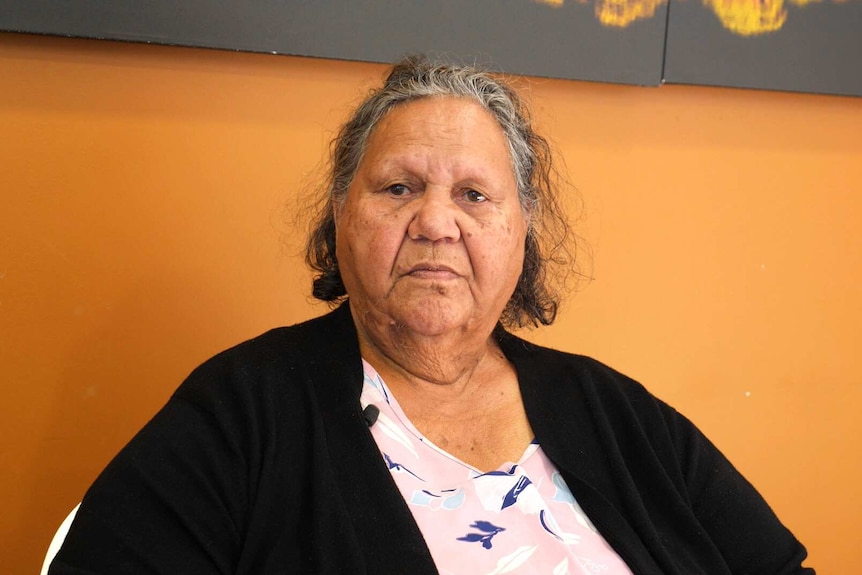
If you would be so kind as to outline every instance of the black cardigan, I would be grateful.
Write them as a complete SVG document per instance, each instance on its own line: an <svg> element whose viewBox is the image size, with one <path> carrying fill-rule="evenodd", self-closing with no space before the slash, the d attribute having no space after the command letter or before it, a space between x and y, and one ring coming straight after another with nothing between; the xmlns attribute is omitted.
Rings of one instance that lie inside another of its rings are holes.
<svg viewBox="0 0 862 575"><path fill-rule="evenodd" d="M145 573L165 574L272 574L301 573L436 574L436 570L423 539L362 418L359 401L363 378L357 337L347 303L331 314L296 326L276 329L216 356L195 370L167 403L106 468L87 493L70 532L50 571L51 575ZM536 346L498 329L495 336L517 372L528 417L539 443L558 468L586 514L636 575L758 574L767 575L814 573L800 566L806 550L781 524L756 491L688 420L647 392L641 385L593 360Z"/></svg>

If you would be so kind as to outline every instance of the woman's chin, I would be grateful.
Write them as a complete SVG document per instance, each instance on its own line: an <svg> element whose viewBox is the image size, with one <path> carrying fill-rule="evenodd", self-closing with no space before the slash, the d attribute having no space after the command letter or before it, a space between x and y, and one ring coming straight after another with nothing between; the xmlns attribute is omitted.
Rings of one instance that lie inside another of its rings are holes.
<svg viewBox="0 0 862 575"><path fill-rule="evenodd" d="M399 306L393 311L392 318L396 328L417 336L428 337L441 336L462 331L468 328L471 318L468 307L442 298L430 298L419 302L413 302L407 306Z"/></svg>

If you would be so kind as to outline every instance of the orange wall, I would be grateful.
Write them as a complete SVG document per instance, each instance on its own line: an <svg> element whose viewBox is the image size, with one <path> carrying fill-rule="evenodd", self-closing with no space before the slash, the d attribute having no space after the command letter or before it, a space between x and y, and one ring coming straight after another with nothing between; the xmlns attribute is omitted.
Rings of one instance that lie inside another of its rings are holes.
<svg viewBox="0 0 862 575"><path fill-rule="evenodd" d="M325 311L308 303L308 277L295 253L288 213L296 193L314 170L336 123L384 69L377 65L5 34L0 37L0 375L4 397L0 410L0 554L9 573L35 573L53 530L107 461L164 401L188 371L211 354L271 326L298 321ZM862 528L862 420L855 411L862 400L862 354L860 350L862 255L862 99L670 86L657 89L535 79L528 84L538 117L563 155L585 206L577 225L593 249L593 283L569 299L558 325L529 335L544 344L594 355L635 377L696 421L756 484L811 551L812 563L824 573L855 573L862 556L856 537Z"/></svg>

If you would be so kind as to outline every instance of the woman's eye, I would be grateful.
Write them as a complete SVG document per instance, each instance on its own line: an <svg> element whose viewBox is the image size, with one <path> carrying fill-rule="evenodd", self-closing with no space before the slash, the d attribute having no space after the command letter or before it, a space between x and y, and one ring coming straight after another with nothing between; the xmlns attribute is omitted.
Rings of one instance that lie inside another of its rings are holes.
<svg viewBox="0 0 862 575"><path fill-rule="evenodd" d="M477 203L485 201L487 199L484 195L479 192L475 190L469 190L465 192L464 197L468 202L473 203Z"/></svg>
<svg viewBox="0 0 862 575"><path fill-rule="evenodd" d="M387 190L388 193L393 196L400 197L404 196L408 194L410 190L406 185L400 184L395 184L388 187Z"/></svg>

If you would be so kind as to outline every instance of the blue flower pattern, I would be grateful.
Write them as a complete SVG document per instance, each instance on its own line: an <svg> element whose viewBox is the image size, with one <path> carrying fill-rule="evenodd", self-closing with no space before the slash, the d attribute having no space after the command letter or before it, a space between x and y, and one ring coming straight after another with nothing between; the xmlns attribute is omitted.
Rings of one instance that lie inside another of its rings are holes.
<svg viewBox="0 0 862 575"><path fill-rule="evenodd" d="M487 521L481 520L477 520L470 525L470 528L479 530L479 533L468 533L464 536L456 538L457 540L467 542L481 542L483 549L492 549L492 540L494 536L505 530L505 528L497 526Z"/></svg>
<svg viewBox="0 0 862 575"><path fill-rule="evenodd" d="M528 477L521 475L517 482L505 496L501 508L501 510L515 504L520 494L532 483Z"/></svg>

